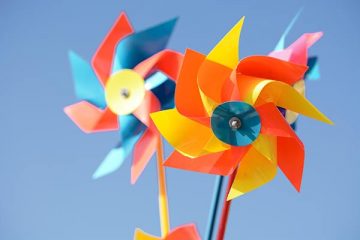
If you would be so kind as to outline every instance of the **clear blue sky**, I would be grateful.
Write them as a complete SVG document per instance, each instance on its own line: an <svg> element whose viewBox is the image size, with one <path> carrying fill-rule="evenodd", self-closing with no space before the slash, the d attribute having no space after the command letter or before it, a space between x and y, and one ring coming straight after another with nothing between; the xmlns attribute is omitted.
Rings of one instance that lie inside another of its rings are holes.
<svg viewBox="0 0 360 240"><path fill-rule="evenodd" d="M202 0L184 1L154 0L100 1L76 0L40 1L1 0L0 5L0 120L0 240L131 240L135 226L154 234L159 234L155 177L155 161L153 161L135 186L130 185L130 165L129 161L115 174L97 181L91 180L91 175L107 152L117 141L117 133L108 133L89 135L83 133L63 114L62 107L75 101L67 53L70 48L89 60L107 31L122 10L126 10L135 28L139 30L176 16L181 17L169 47L181 51L188 47L207 53L228 29L245 14L246 18L241 40L241 57L253 54L266 54L273 48L285 27L300 8L304 6L304 11L288 37L290 42L306 31L324 31L326 36L310 51L320 56L322 80L308 85L308 98L335 122L336 126L330 126L305 118L300 119L298 132L306 147L306 162L302 190L299 195L280 172L274 181L258 190L234 201L229 222L227 239L256 240L311 240L360 239L360 158L356 152L360 147L359 132L359 89L360 63L359 2L355 0L336 1L332 0ZM213 176L167 169L172 226L195 221L203 235L205 227L214 178Z"/></svg>

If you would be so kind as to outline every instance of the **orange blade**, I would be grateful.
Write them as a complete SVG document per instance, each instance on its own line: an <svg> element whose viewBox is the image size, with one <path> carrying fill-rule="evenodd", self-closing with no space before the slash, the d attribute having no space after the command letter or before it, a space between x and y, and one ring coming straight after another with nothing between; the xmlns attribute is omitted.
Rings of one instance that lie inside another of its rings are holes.
<svg viewBox="0 0 360 240"><path fill-rule="evenodd" d="M176 228L171 231L164 239L165 240L201 240L201 238L199 234L195 225L193 224L188 224Z"/></svg>
<svg viewBox="0 0 360 240"><path fill-rule="evenodd" d="M260 78L282 81L291 85L303 78L303 77L307 69L306 63L305 65L299 65L284 61L274 58L266 56L251 56L241 60L237 68L237 73L255 77Z"/></svg>
<svg viewBox="0 0 360 240"><path fill-rule="evenodd" d="M193 158L188 157L176 151L174 151L164 163L165 166L179 169L198 172L211 174L222 175L228 175L232 173L241 159L248 149L248 147L237 147L226 151L217 153L204 155L199 157Z"/></svg>
<svg viewBox="0 0 360 240"><path fill-rule="evenodd" d="M116 46L119 41L126 36L134 32L133 31L132 27L124 11L119 17L98 48L92 59L92 65L96 74L104 86L111 73L111 69Z"/></svg>
<svg viewBox="0 0 360 240"><path fill-rule="evenodd" d="M262 133L277 136L277 154L278 164L281 169L295 188L300 191L301 184L304 164L304 148L303 144L289 125L286 120L282 115L274 104L269 103L260 106L256 108L261 118L262 129Z"/></svg>
<svg viewBox="0 0 360 240"><path fill-rule="evenodd" d="M169 50L164 50L143 61L137 65L134 69L137 72L144 78L145 78L151 73L155 71L160 71L169 77L171 80L176 81L180 70L183 59L183 55L182 54L175 51Z"/></svg>
<svg viewBox="0 0 360 240"><path fill-rule="evenodd" d="M232 72L230 68L215 62L209 60L205 60L202 64L199 70L198 77L198 86L202 93L203 93L202 98L205 105L205 109L211 114L213 109L218 103L223 102L222 95L222 90L228 81L230 81L230 76Z"/></svg>
<svg viewBox="0 0 360 240"><path fill-rule="evenodd" d="M119 126L117 116L115 115L107 108L103 110L98 108L91 104L85 101L82 101L75 104L65 107L64 110L71 120L83 131L87 133L97 132L102 131L110 131L117 130Z"/></svg>
<svg viewBox="0 0 360 240"><path fill-rule="evenodd" d="M198 70L205 58L205 56L201 54L190 49L187 49L185 53L183 64L180 73L177 83L175 93L175 104L179 112L185 116L192 118L193 117L204 117L208 116L204 108L200 94L197 82L197 76Z"/></svg>
<svg viewBox="0 0 360 240"><path fill-rule="evenodd" d="M135 146L134 149L133 161L131 169L131 184L135 184L137 180L147 165L148 163L155 151L158 143L158 135L153 132L152 130L148 129L147 129L143 135L138 141Z"/></svg>

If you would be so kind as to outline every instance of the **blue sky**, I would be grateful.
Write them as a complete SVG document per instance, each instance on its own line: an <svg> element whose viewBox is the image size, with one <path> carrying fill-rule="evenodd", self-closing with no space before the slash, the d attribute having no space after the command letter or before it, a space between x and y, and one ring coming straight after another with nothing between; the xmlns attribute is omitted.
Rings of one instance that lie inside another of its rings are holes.
<svg viewBox="0 0 360 240"><path fill-rule="evenodd" d="M0 6L0 98L2 105L0 109L0 240L102 240L131 239L136 226L154 234L160 233L157 211L157 197L155 160L151 163L135 186L130 185L130 161L114 174L97 181L91 180L91 175L110 148L117 144L117 133L106 133L87 135L81 132L63 113L62 108L75 100L67 53L70 48L89 60L109 28L122 10L126 11L134 27L140 30L176 16L181 17L168 47L181 51L189 47L206 54L214 45L242 16L247 16L241 38L240 53L242 57L253 54L267 54L276 44L281 34L297 11L304 6L303 12L289 35L288 41L294 41L302 32L324 31L324 38L312 48L310 52L320 56L321 81L311 82L308 86L308 98L335 122L335 126L330 126L305 118L300 118L298 132L306 147L306 158L302 192L298 194L280 171L273 182L233 202L226 239L259 240L290 240L311 239L324 240L347 239L351 240L360 239L360 159L355 151L360 147L358 118L360 61L359 4L356 0L335 1L305 0L217 0L177 1L153 0L101 1L69 0L49 1L1 0ZM185 223L196 222L201 233L204 233L214 178L213 176L167 169L170 203L171 225L176 226ZM171 151L167 145L167 154Z"/></svg>

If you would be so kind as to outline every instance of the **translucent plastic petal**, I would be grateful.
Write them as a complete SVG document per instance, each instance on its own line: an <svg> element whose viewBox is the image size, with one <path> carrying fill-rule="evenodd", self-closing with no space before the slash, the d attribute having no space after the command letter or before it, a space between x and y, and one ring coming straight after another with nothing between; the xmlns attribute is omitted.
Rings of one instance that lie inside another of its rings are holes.
<svg viewBox="0 0 360 240"><path fill-rule="evenodd" d="M175 109L172 109L153 113L150 115L159 131L170 144L177 150L188 156L192 157L196 157L207 154L212 152L216 152L225 150L230 148L229 146L224 144L219 140L214 140L211 142L212 146L209 146L209 141L215 136L210 128L201 124L182 115ZM206 145L206 150L204 149Z"/></svg>
<svg viewBox="0 0 360 240"><path fill-rule="evenodd" d="M178 18L175 18L170 20L139 32L137 32L124 38L116 47L116 52L114 62L114 66L113 73L121 69L131 69L144 60L159 52L165 48L176 24Z"/></svg>
<svg viewBox="0 0 360 240"><path fill-rule="evenodd" d="M134 69L137 72L144 78L155 71L159 71L167 76L170 80L176 81L178 77L179 73L183 60L183 55L175 51L169 50L164 50L151 56L145 60L136 65Z"/></svg>
<svg viewBox="0 0 360 240"><path fill-rule="evenodd" d="M74 52L70 51L69 54L69 58L72 70L73 77L75 88L75 92L78 99L87 101L92 104L99 108L103 109L106 107L106 103L105 99L103 86L102 86L90 65L84 60Z"/></svg>
<svg viewBox="0 0 360 240"><path fill-rule="evenodd" d="M291 85L302 79L307 69L306 65L300 65L294 64L289 62L266 56L251 56L241 60L237 68L237 73L264 79L281 81L287 83Z"/></svg>
<svg viewBox="0 0 360 240"><path fill-rule="evenodd" d="M301 186L304 163L304 148L303 144L278 110L277 107L270 103L268 103L261 106L257 107L257 110L261 116L262 122L262 133L270 135L277 136L277 154L278 164L281 169L295 188L299 191Z"/></svg>
<svg viewBox="0 0 360 240"><path fill-rule="evenodd" d="M231 174L237 166L240 161L244 155L247 151L249 147L236 147L226 151L212 154L209 154L195 158L191 158L183 155L175 150L164 163L165 166L185 170L199 172L203 173L221 175L225 176Z"/></svg>
<svg viewBox="0 0 360 240"><path fill-rule="evenodd" d="M329 119L322 113L308 100L289 85L281 82L275 81L258 79L240 75L237 80L240 94L242 99L246 102L253 105L260 105L269 102L271 102L280 107L302 114L306 116L329 124L333 124L331 120Z"/></svg>
<svg viewBox="0 0 360 240"><path fill-rule="evenodd" d="M226 66L231 69L235 68L239 61L239 44L240 36L244 20L243 16L236 25L226 34L212 50L207 56L207 59L212 61L223 65Z"/></svg>
<svg viewBox="0 0 360 240"><path fill-rule="evenodd" d="M208 116L204 108L202 100L200 94L198 86L197 79L198 70L205 58L205 56L201 54L190 49L187 49L185 53L183 64L181 69L176 88L175 93L175 104L179 112L185 116L192 118L193 117L203 117Z"/></svg>
<svg viewBox="0 0 360 240"><path fill-rule="evenodd" d="M121 14L106 36L94 55L92 61L92 65L98 77L104 86L111 73L111 67L112 67L115 50L115 48L119 41L125 37L133 32L132 28L125 13L121 13Z"/></svg>
<svg viewBox="0 0 360 240"><path fill-rule="evenodd" d="M252 191L261 186L269 182L275 177L277 169L277 163L271 159L269 159L265 156L252 147L243 158L240 163L233 183L230 191L227 197L228 201L246 193Z"/></svg>
<svg viewBox="0 0 360 240"><path fill-rule="evenodd" d="M135 184L137 180L142 173L145 168L155 152L158 142L158 138L159 138L158 134L155 133L149 129L148 128L136 144L134 148L134 153L133 160L131 168L131 184Z"/></svg>
<svg viewBox="0 0 360 240"><path fill-rule="evenodd" d="M107 108L103 110L98 108L91 104L85 101L81 101L81 102L65 107L64 111L73 122L83 131L87 133L90 133L102 131L110 131L117 130L119 126L118 123L117 116L115 115Z"/></svg>

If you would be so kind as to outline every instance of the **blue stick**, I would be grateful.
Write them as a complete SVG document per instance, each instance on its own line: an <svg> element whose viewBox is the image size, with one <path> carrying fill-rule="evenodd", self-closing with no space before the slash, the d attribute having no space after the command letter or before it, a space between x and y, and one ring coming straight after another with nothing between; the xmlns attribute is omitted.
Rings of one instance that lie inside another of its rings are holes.
<svg viewBox="0 0 360 240"><path fill-rule="evenodd" d="M214 228L216 221L217 214L219 206L221 194L223 186L223 183L224 177L219 175L215 177L216 178L214 187L212 200L209 214L206 232L205 240L211 240L213 236L215 230Z"/></svg>

